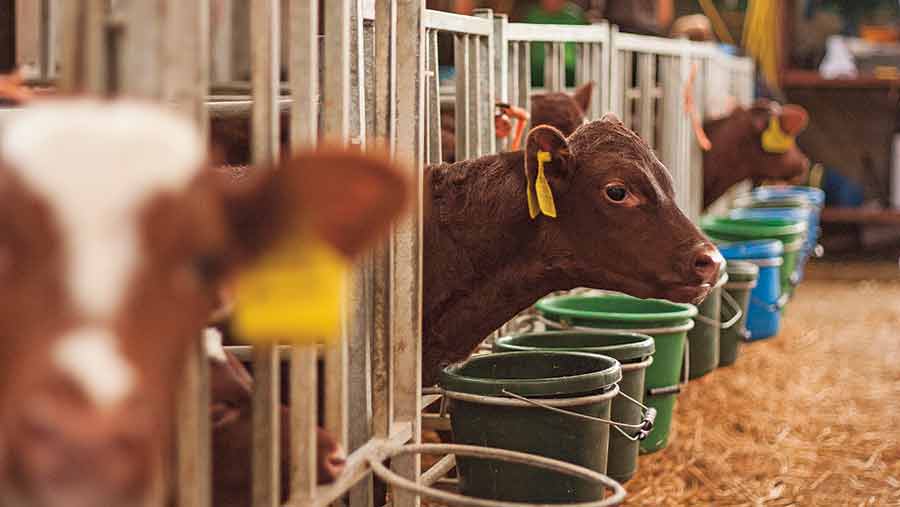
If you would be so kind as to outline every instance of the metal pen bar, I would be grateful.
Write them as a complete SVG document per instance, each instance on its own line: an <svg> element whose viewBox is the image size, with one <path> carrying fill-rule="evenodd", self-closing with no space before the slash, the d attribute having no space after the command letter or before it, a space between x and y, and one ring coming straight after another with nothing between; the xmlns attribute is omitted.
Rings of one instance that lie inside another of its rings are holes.
<svg viewBox="0 0 900 507"><path fill-rule="evenodd" d="M469 149L466 158L470 159L479 157L483 154L482 147L483 146L481 133L483 124L480 104L482 84L480 63L483 56L479 42L480 36L470 35L466 37L468 48L468 67L467 71L468 83L468 91L466 104L468 121L467 137Z"/></svg>
<svg viewBox="0 0 900 507"><path fill-rule="evenodd" d="M405 143L398 147L398 158L405 161L412 187L414 199L409 213L395 224L391 245L392 266L391 319L390 332L391 340L392 394L394 401L394 424L412 425L411 443L420 443L421 381L422 289L422 234L424 135L424 101L425 0L400 0L398 4L397 58L398 74L404 78L398 83L397 116L404 121L398 124L397 135ZM391 468L405 479L419 481L420 460L416 454L392 459ZM392 493L394 507L418 507L420 501L416 495L396 490ZM490 30L493 23L485 21Z"/></svg>
<svg viewBox="0 0 900 507"><path fill-rule="evenodd" d="M429 29L436 29L441 31L472 35L485 36L491 35L493 31L493 21L489 19L485 19L429 9L425 13L425 27Z"/></svg>
<svg viewBox="0 0 900 507"><path fill-rule="evenodd" d="M469 117L470 111L469 106L470 84L471 80L468 75L470 71L469 61L472 56L470 52L469 35L463 34L454 34L454 49L456 93L455 116L455 135L456 151L455 156L456 160L464 160L470 157L470 134L469 129L470 121Z"/></svg>

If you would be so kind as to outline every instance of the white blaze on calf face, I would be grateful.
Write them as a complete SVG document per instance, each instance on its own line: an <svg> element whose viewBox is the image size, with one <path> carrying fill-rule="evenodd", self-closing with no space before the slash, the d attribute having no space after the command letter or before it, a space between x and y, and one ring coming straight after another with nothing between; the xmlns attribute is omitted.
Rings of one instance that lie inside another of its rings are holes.
<svg viewBox="0 0 900 507"><path fill-rule="evenodd" d="M223 345L223 337L219 330L208 326L204 331L204 340L207 357L220 363L227 363L227 358Z"/></svg>
<svg viewBox="0 0 900 507"><path fill-rule="evenodd" d="M53 350L53 362L65 373L69 375L100 408L108 408L124 400L132 391L136 381L134 368L125 360L118 348L116 338L109 330L101 328L80 328L60 338Z"/></svg>
<svg viewBox="0 0 900 507"><path fill-rule="evenodd" d="M69 100L56 102L49 101L21 110L0 137L0 152L11 169L16 170L29 190L47 202L63 237L66 286L73 309L91 326L108 328L122 308L129 285L142 261L140 219L141 208L153 197L167 191L177 192L186 188L202 166L206 153L197 132L188 121L149 104L124 101ZM119 394L119 388L99 387L99 378L86 373L64 353L75 352L88 366L94 363L112 367L105 381L127 383L130 377L117 358L121 358L114 336L105 331L76 331L61 344L57 355L60 365L75 376L91 394L107 401Z"/></svg>

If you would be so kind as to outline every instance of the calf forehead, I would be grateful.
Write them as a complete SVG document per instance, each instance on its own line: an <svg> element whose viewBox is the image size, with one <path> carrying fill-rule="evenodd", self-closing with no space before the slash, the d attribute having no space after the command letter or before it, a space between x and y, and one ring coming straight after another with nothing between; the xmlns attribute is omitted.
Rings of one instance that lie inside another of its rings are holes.
<svg viewBox="0 0 900 507"><path fill-rule="evenodd" d="M579 160L584 159L600 160L603 166L615 164L636 169L647 178L649 184L653 186L660 198L672 196L674 191L671 176L665 166L661 163L652 150L642 138L619 122L599 120L580 126L570 137L569 142L573 152Z"/></svg>
<svg viewBox="0 0 900 507"><path fill-rule="evenodd" d="M149 105L135 102L104 102L88 100L68 100L44 103L24 110L17 115L0 137L0 153L7 167L16 173L29 192L46 202L61 233L67 291L77 311L92 319L105 320L113 317L123 298L132 274L140 263L141 251L139 214L143 205L161 192L184 190L203 164L203 149L198 135L189 122Z"/></svg>

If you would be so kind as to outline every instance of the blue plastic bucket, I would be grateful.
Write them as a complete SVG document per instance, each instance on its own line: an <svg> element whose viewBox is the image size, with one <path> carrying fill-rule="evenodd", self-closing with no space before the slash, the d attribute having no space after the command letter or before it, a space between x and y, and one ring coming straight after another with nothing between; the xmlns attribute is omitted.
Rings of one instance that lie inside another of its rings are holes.
<svg viewBox="0 0 900 507"><path fill-rule="evenodd" d="M727 261L737 260L752 262L760 268L756 286L751 290L746 326L749 332L749 340L756 340L770 337L776 335L780 330L781 311L787 298L781 296L780 277L780 267L783 261L782 257L783 249L782 243L777 240L757 240L751 241L728 243L717 243L718 248Z"/></svg>
<svg viewBox="0 0 900 507"><path fill-rule="evenodd" d="M769 218L784 219L807 222L808 226L802 254L798 260L796 268L797 280L802 280L805 265L816 247L818 238L818 214L815 208L811 207L781 208L770 208L766 207L754 208L739 208L731 210L729 214L730 218L771 219Z"/></svg>

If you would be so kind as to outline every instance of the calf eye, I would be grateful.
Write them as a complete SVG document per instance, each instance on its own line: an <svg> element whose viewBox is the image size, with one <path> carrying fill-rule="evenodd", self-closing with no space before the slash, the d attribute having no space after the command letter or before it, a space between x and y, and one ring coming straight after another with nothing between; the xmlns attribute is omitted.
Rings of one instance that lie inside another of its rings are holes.
<svg viewBox="0 0 900 507"><path fill-rule="evenodd" d="M192 265L193 269L199 278L205 282L211 283L217 281L224 271L224 261L221 255L214 254L197 255L193 260Z"/></svg>
<svg viewBox="0 0 900 507"><path fill-rule="evenodd" d="M606 195L609 199L615 202L622 202L628 196L628 191L626 187L622 185L610 185L605 188Z"/></svg>

